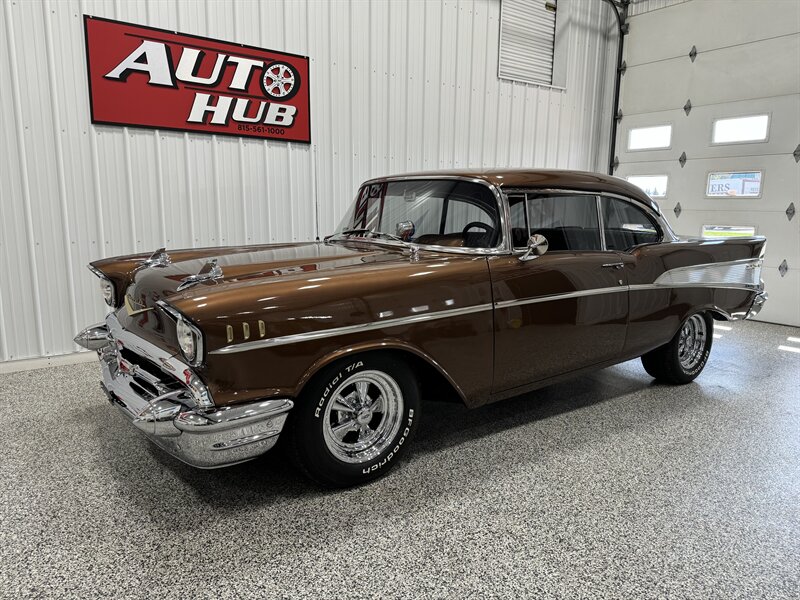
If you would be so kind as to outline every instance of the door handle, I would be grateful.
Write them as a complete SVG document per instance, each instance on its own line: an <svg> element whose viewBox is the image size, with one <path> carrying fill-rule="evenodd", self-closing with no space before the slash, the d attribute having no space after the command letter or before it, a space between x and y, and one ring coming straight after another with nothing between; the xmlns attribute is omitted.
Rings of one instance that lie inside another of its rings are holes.
<svg viewBox="0 0 800 600"><path fill-rule="evenodd" d="M624 267L624 263L622 262L616 262L614 263L606 263L601 266L604 268L611 268L620 269Z"/></svg>

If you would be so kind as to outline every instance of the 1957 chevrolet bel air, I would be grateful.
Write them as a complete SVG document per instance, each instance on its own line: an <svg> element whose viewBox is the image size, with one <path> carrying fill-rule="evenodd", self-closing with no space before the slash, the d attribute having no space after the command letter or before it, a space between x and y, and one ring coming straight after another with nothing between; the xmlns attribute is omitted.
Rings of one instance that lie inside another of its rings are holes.
<svg viewBox="0 0 800 600"><path fill-rule="evenodd" d="M420 420L421 399L451 395L474 407L513 396L580 373L639 357L649 375L674 385L691 382L705 367L712 344L712 319L733 320L755 315L766 299L760 274L766 239L760 237L714 240L676 238L656 203L639 189L618 178L591 173L547 170L493 170L423 173L374 179L363 184L339 227L322 242L176 250L98 260L90 265L111 310L104 321L77 334L76 343L98 352L106 396L154 442L181 460L204 469L250 460L272 448L280 437L302 471L324 485L348 487L384 474L406 452Z"/></svg>

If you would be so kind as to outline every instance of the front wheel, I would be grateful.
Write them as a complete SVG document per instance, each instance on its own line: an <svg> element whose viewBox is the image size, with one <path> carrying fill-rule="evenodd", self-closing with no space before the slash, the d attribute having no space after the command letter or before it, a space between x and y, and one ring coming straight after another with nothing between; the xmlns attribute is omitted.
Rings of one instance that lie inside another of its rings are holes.
<svg viewBox="0 0 800 600"><path fill-rule="evenodd" d="M641 357L642 363L647 373L656 379L670 384L685 384L694 380L703 369L708 359L711 349L713 337L713 321L709 313L696 313L687 318L672 340L663 346L655 349Z"/></svg>
<svg viewBox="0 0 800 600"><path fill-rule="evenodd" d="M308 385L301 395L290 418L290 444L293 457L302 471L319 484L330 487L347 487L367 482L387 472L408 448L419 421L420 399L417 382L407 363L389 354L369 353L338 361L323 369Z"/></svg>

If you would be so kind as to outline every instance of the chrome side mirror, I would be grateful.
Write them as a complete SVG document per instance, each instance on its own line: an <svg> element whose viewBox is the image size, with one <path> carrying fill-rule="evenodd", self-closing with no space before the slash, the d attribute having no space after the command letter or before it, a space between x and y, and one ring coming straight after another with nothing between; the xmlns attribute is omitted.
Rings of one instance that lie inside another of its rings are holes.
<svg viewBox="0 0 800 600"><path fill-rule="evenodd" d="M407 221L404 221L397 223L396 228L395 235L404 241L407 241L412 238L415 232L415 224L411 220Z"/></svg>
<svg viewBox="0 0 800 600"><path fill-rule="evenodd" d="M534 234L529 238L527 246L527 251L520 257L519 261L527 261L532 260L541 256L547 252L549 245L549 243L543 235L539 234Z"/></svg>

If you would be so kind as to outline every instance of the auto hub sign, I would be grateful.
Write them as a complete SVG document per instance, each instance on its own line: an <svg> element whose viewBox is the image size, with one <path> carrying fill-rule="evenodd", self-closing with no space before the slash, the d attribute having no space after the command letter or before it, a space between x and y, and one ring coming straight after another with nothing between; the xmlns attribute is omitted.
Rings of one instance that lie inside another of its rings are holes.
<svg viewBox="0 0 800 600"><path fill-rule="evenodd" d="M310 125L308 79L309 64L307 57L84 15L84 21L92 123L109 124L310 142Z"/></svg>

